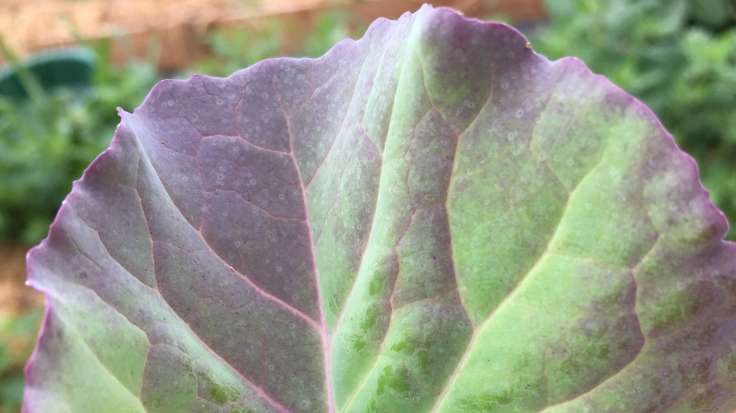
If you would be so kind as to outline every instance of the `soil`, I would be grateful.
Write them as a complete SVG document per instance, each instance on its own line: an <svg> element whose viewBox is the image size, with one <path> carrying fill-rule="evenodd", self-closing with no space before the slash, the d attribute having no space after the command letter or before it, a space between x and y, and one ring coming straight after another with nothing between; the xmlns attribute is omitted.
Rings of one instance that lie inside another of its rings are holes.
<svg viewBox="0 0 736 413"><path fill-rule="evenodd" d="M24 246L9 244L0 244L0 318L4 316L24 313L32 309L42 306L43 300L40 294L31 288L25 285L25 254L28 248Z"/></svg>

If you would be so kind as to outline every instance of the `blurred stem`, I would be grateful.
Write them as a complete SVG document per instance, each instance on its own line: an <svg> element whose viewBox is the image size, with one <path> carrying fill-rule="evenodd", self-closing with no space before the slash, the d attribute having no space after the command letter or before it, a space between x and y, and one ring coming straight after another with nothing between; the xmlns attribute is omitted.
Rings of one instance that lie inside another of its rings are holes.
<svg viewBox="0 0 736 413"><path fill-rule="evenodd" d="M25 89L28 94L30 99L35 103L41 102L44 98L45 94L38 80L28 68L23 64L22 64L17 56L6 43L0 34L0 55L7 61L9 65L17 74L22 87Z"/></svg>

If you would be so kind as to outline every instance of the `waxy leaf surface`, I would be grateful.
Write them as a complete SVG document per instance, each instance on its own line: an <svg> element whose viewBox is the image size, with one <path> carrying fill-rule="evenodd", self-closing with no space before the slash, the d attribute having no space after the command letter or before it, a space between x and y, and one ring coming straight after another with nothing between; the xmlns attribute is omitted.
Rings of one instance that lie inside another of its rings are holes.
<svg viewBox="0 0 736 413"><path fill-rule="evenodd" d="M729 412L736 408L736 246L721 240L728 224L700 184L697 169L647 108L572 57L552 62L534 52L521 34L506 25L467 19L450 10L425 7L396 21L378 20L359 41L345 40L319 59L269 59L224 79L196 76L187 81L162 80L133 114L125 113L110 147L92 163L65 201L45 241L29 253L29 283L47 295L47 313L35 353L28 365L24 412L222 412L599 412Z"/></svg>

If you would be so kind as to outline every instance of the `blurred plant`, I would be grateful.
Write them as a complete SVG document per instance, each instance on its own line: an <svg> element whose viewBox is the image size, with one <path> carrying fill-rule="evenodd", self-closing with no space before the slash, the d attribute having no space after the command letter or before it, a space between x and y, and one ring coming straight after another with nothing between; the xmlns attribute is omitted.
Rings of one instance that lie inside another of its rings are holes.
<svg viewBox="0 0 736 413"><path fill-rule="evenodd" d="M35 310L19 316L10 316L0 315L0 413L14 413L19 411L22 395L22 391L24 382L21 370L32 350L36 331L41 318L41 310Z"/></svg>
<svg viewBox="0 0 736 413"><path fill-rule="evenodd" d="M194 73L205 73L212 76L226 76L237 70L251 65L261 60L278 54L283 44L283 32L281 23L277 20L269 20L245 30L236 30L232 28L222 28L216 29L204 39L213 55L196 63L187 71Z"/></svg>
<svg viewBox="0 0 736 413"><path fill-rule="evenodd" d="M317 15L311 31L308 34L301 45L300 49L296 54L302 56L316 57L321 55L328 51L334 44L348 37L356 37L361 35L366 28L355 19L352 19L350 15L339 11L334 11Z"/></svg>
<svg viewBox="0 0 736 413"><path fill-rule="evenodd" d="M107 146L118 120L115 108L119 106L131 109L139 103L157 77L153 66L141 63L131 63L119 68L113 67L109 62L109 46L100 43L93 50L97 57L91 85L81 88L57 87L45 90L39 86L40 82L13 57L9 50L5 50L6 60L13 62L29 97L25 99L0 95L0 239L17 241L27 244L37 243L45 234L50 221L64 196L68 193L72 180L78 178L86 165Z"/></svg>
<svg viewBox="0 0 736 413"><path fill-rule="evenodd" d="M296 30L280 19L267 20L244 30L225 27L213 30L205 40L213 55L196 63L185 73L204 73L214 76L225 76L267 58L287 53L294 56L305 56L314 57L322 55L339 40L360 35L364 28L357 20L347 13L336 11L317 14L307 34L300 36L288 36Z"/></svg>
<svg viewBox="0 0 736 413"><path fill-rule="evenodd" d="M573 55L580 57L596 72L604 74L628 91L649 104L681 145L699 161L702 178L714 201L736 225L736 5L730 0L691 1L687 0L614 0L603 2L595 0L546 0L551 23L531 36L536 50L552 58ZM732 226L729 238L736 239L736 229Z"/></svg>

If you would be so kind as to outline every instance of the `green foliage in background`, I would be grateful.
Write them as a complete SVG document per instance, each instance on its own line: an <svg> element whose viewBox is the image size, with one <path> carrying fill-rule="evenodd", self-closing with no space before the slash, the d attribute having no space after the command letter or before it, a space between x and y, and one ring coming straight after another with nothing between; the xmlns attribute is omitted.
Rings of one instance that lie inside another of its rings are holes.
<svg viewBox="0 0 736 413"><path fill-rule="evenodd" d="M698 160L702 178L714 201L726 214L733 226L728 238L736 239L736 151L736 3L730 0L693 1L689 0L548 0L546 4L550 15L550 24L535 33L532 39L535 49L551 58L557 58L568 55L578 56L596 72L602 74L649 105L683 148Z"/></svg>
<svg viewBox="0 0 736 413"><path fill-rule="evenodd" d="M94 50L98 58L91 84L83 88L58 87L48 90L39 87L39 82L26 70L23 83L30 95L27 99L0 95L0 239L29 244L36 243L46 234L50 221L63 198L69 191L73 180L78 178L86 165L107 146L118 120L115 107L120 106L130 110L139 103L156 78L156 74L151 65L134 63L118 68L111 66L107 57L107 47L102 46Z"/></svg>
<svg viewBox="0 0 736 413"><path fill-rule="evenodd" d="M213 76L226 76L240 69L251 65L263 59L277 55L283 46L284 36L281 24L277 21L269 20L260 25L249 30L216 29L207 37L206 41L212 54L212 56L196 63L187 71L191 73L203 73Z"/></svg>
<svg viewBox="0 0 736 413"><path fill-rule="evenodd" d="M32 350L36 331L42 315L40 310L35 310L19 316L10 316L0 315L0 413L14 413L19 411L22 397L23 377L20 372Z"/></svg>
<svg viewBox="0 0 736 413"><path fill-rule="evenodd" d="M316 57L322 55L332 46L339 41L347 37L358 37L362 32L364 27L348 14L338 11L321 13L317 15L309 33L304 37L296 40L298 44L291 45L294 50L285 50L288 33L293 29L279 20L268 20L247 30L238 30L231 28L215 29L208 37L206 41L212 53L211 57L195 63L186 73L203 73L213 76L227 76L238 70L249 66L264 59L285 54L301 57Z"/></svg>
<svg viewBox="0 0 736 413"><path fill-rule="evenodd" d="M361 36L365 28L345 13L336 11L318 15L314 25L311 31L306 37L297 56L315 57L323 55L326 52L336 43L343 39L350 37L356 38Z"/></svg>

